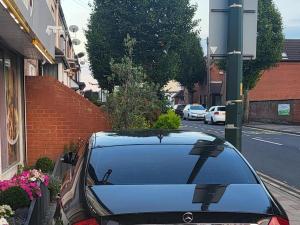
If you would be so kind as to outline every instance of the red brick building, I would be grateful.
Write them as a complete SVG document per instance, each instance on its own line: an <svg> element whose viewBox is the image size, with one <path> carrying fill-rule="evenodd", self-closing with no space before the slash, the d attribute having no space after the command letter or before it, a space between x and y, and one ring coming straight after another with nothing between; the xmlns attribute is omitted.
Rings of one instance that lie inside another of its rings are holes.
<svg viewBox="0 0 300 225"><path fill-rule="evenodd" d="M225 84L226 81L225 72L218 69L217 65L213 64L212 64L205 80L203 84L197 83L199 84L195 84L194 91L193 95L191 96L185 88L184 93L185 104L192 103L196 103L201 104L205 106L220 105L224 105L226 98L226 94L225 96L226 91Z"/></svg>
<svg viewBox="0 0 300 225"><path fill-rule="evenodd" d="M283 123L300 124L300 40L286 40L282 61L275 67L269 70L264 73L254 89L249 92L250 107L249 118L252 121L279 123Z"/></svg>

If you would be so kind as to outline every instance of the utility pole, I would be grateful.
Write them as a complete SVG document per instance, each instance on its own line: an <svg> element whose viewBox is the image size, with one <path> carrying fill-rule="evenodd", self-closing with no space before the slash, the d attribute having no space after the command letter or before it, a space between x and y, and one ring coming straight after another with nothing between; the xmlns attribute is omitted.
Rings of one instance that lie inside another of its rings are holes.
<svg viewBox="0 0 300 225"><path fill-rule="evenodd" d="M228 25L227 56L226 97L226 117L225 136L226 140L233 144L241 152L242 122L243 103L242 99L243 87L242 88L243 65L243 28L244 0L228 0Z"/></svg>
<svg viewBox="0 0 300 225"><path fill-rule="evenodd" d="M206 108L209 109L212 105L211 106L211 102L210 98L211 99L210 89L211 83L210 85L211 81L211 74L210 65L211 63L209 47L209 38L207 38L207 99L205 103L206 103Z"/></svg>

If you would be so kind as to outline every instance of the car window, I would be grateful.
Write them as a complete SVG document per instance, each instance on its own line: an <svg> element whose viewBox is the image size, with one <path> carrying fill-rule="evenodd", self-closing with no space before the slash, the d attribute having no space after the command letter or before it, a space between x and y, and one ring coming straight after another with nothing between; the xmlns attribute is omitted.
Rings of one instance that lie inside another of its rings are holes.
<svg viewBox="0 0 300 225"><path fill-rule="evenodd" d="M209 110L210 112L214 111L215 107L211 107Z"/></svg>
<svg viewBox="0 0 300 225"><path fill-rule="evenodd" d="M120 146L100 148L92 150L89 166L89 173L95 184L137 185L148 184L185 184L189 183L196 184L242 184L257 183L253 174L245 162L233 149L226 147L221 151L216 148L216 151L212 149L208 151L204 149L203 153L199 154L192 154L193 145L134 145L129 146Z"/></svg>
<svg viewBox="0 0 300 225"><path fill-rule="evenodd" d="M185 106L184 110L188 110L190 106L188 105L186 106Z"/></svg>
<svg viewBox="0 0 300 225"><path fill-rule="evenodd" d="M218 107L218 110L216 111L226 111L226 107Z"/></svg>
<svg viewBox="0 0 300 225"><path fill-rule="evenodd" d="M205 108L203 106L199 105L200 106L196 105L198 106L191 106L191 110L205 110Z"/></svg>

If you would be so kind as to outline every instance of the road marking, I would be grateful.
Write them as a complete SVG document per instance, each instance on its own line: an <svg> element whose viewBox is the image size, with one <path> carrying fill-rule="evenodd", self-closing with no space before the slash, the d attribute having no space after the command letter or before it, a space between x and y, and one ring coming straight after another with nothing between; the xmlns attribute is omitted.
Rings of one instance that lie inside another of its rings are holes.
<svg viewBox="0 0 300 225"><path fill-rule="evenodd" d="M266 130L262 128L257 128L245 126L247 129L260 130L260 131L273 132L273 134L282 134L287 135L300 137L300 134L284 133L286 132L274 131Z"/></svg>
<svg viewBox="0 0 300 225"><path fill-rule="evenodd" d="M284 145L279 143L278 143L265 140L257 138L251 138L254 140L263 142L272 144L280 146Z"/></svg>

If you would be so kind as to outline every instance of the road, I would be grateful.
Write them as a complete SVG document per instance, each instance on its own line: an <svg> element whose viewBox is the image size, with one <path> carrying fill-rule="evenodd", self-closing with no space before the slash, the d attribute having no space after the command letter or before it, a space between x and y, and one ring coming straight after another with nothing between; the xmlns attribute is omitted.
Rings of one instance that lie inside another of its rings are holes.
<svg viewBox="0 0 300 225"><path fill-rule="evenodd" d="M287 184L290 186L300 189L300 135L289 134L285 133L264 130L260 130L253 128L244 127L243 129L242 152L245 157L256 170ZM182 121L181 129L185 130L198 131L216 135L224 138L225 134L224 125L206 125L201 121Z"/></svg>

